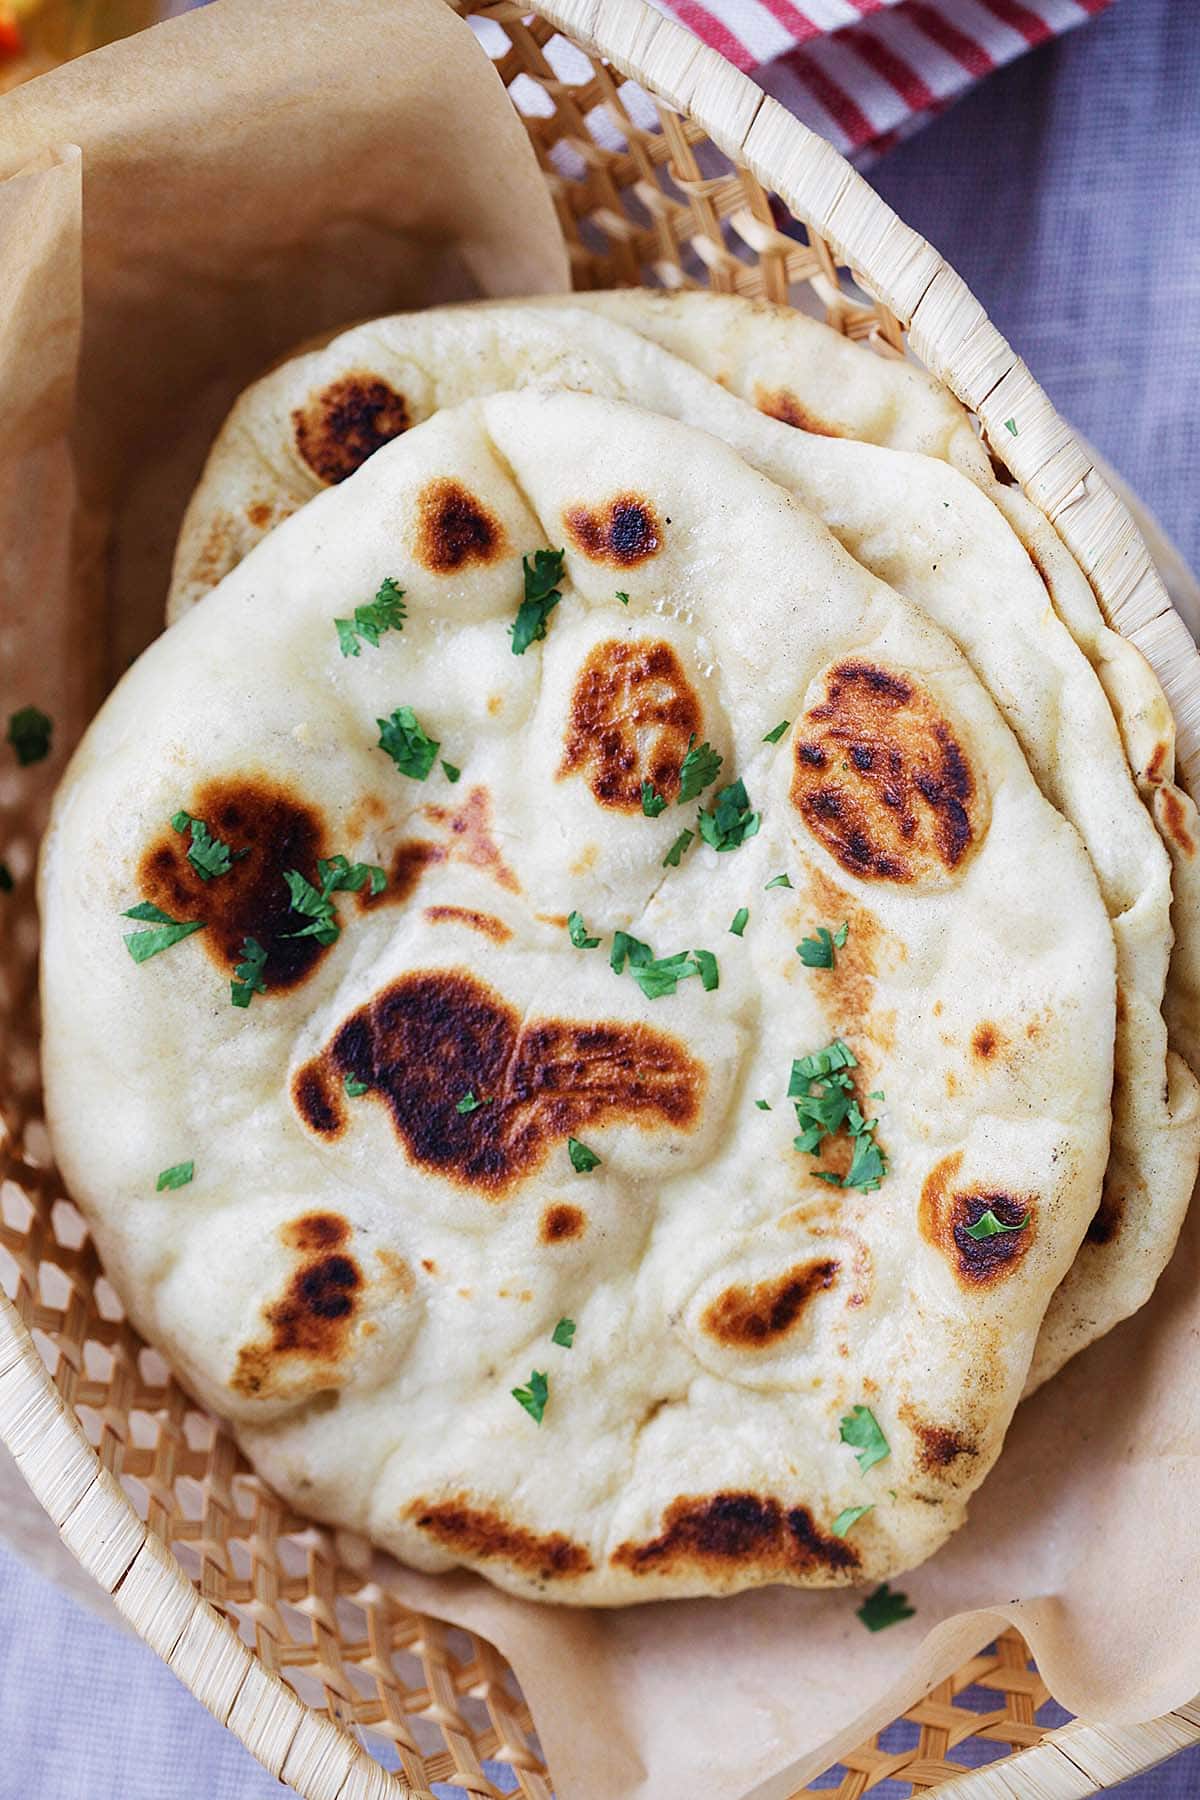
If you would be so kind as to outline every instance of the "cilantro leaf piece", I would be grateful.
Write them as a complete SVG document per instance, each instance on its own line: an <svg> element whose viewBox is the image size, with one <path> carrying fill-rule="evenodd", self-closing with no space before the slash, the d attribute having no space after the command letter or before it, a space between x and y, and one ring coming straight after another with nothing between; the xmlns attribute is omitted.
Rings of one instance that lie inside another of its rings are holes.
<svg viewBox="0 0 1200 1800"><path fill-rule="evenodd" d="M816 927L816 937L803 939L796 949L806 967L833 969L836 960L835 951L845 946L849 929L847 921L834 934L825 926Z"/></svg>
<svg viewBox="0 0 1200 1800"><path fill-rule="evenodd" d="M877 1190L882 1179L888 1173L886 1159L870 1135L871 1126L867 1125L861 1135L856 1135L852 1164L840 1184L845 1188L856 1188L865 1193Z"/></svg>
<svg viewBox="0 0 1200 1800"><path fill-rule="evenodd" d="M576 910L569 914L567 923L571 944L578 949L589 949L599 946L600 938L588 936L586 926L581 914Z"/></svg>
<svg viewBox="0 0 1200 1800"><path fill-rule="evenodd" d="M194 1175L194 1162L190 1160L165 1169L158 1174L155 1192L159 1192L169 1189L179 1189L191 1182Z"/></svg>
<svg viewBox="0 0 1200 1800"><path fill-rule="evenodd" d="M285 934L290 937L314 936L323 945L333 944L341 932L332 897L333 893L340 891L360 892L369 883L370 895L378 895L386 886L386 875L380 866L361 863L351 864L344 855L338 854L328 859L318 859L317 870L321 885L318 890L297 870L287 870L283 876L291 897L292 909L309 918L310 923L296 932Z"/></svg>
<svg viewBox="0 0 1200 1800"><path fill-rule="evenodd" d="M1007 1224L1000 1219L991 1208L988 1208L974 1224L965 1227L966 1235L976 1241L981 1241L999 1235L1019 1231L1027 1227L1031 1214L1027 1211L1023 1219L1015 1224Z"/></svg>
<svg viewBox="0 0 1200 1800"><path fill-rule="evenodd" d="M360 638L373 647L378 647L380 636L386 630L402 631L406 616L406 609L403 602L404 593L391 577L383 579L373 602L355 608L352 620L334 619L342 656L357 657L360 653Z"/></svg>
<svg viewBox="0 0 1200 1800"><path fill-rule="evenodd" d="M8 719L7 740L12 746L19 765L25 767L41 761L49 754L53 731L53 720L35 706L30 705L13 712Z"/></svg>
<svg viewBox="0 0 1200 1800"><path fill-rule="evenodd" d="M742 937L750 916L748 907L742 906L737 911L728 929L731 934Z"/></svg>
<svg viewBox="0 0 1200 1800"><path fill-rule="evenodd" d="M652 960L635 965L631 957L631 970L638 985L647 998L654 999L674 994L679 981L700 973L698 965L687 952L680 952L669 958Z"/></svg>
<svg viewBox="0 0 1200 1800"><path fill-rule="evenodd" d="M651 818L658 817L665 809L667 805L666 799L657 792L649 780L643 779L641 786L641 805L644 816Z"/></svg>
<svg viewBox="0 0 1200 1800"><path fill-rule="evenodd" d="M843 948L848 938L849 932L849 926L848 921L844 921L843 923L833 935L833 941L835 948L839 949Z"/></svg>
<svg viewBox="0 0 1200 1800"><path fill-rule="evenodd" d="M717 960L714 954L706 950L698 949L692 951L704 991L715 991L719 986L719 972Z"/></svg>
<svg viewBox="0 0 1200 1800"><path fill-rule="evenodd" d="M689 746L680 768L680 785L676 804L683 805L696 798L702 790L714 781L723 763L722 755L714 751L707 741L696 747L694 732L689 739Z"/></svg>
<svg viewBox="0 0 1200 1800"><path fill-rule="evenodd" d="M14 887L14 879L8 865L0 860L0 892L12 892Z"/></svg>
<svg viewBox="0 0 1200 1800"><path fill-rule="evenodd" d="M344 1079L344 1090L347 1096L351 1098L360 1097L368 1091L368 1084L348 1073Z"/></svg>
<svg viewBox="0 0 1200 1800"><path fill-rule="evenodd" d="M140 964L205 927L203 921L179 922L152 903L142 902L124 912L121 916L141 921L154 922L155 929L126 934L124 941L133 960Z"/></svg>
<svg viewBox="0 0 1200 1800"><path fill-rule="evenodd" d="M229 845L218 837L213 836L205 822L182 809L172 815L171 826L180 833L190 829L191 841L187 853L187 860L196 873L205 881L229 873L233 862L248 854L248 850L231 852Z"/></svg>
<svg viewBox="0 0 1200 1800"><path fill-rule="evenodd" d="M565 550L535 550L532 568L527 554L522 560L524 579L524 597L511 630L511 647L513 655L521 655L534 642L545 638L547 618L562 597L557 585L563 579Z"/></svg>
<svg viewBox="0 0 1200 1800"><path fill-rule="evenodd" d="M546 1374L535 1369L531 1373L527 1386L512 1389L511 1394L539 1425L542 1421L548 1398L548 1382Z"/></svg>
<svg viewBox="0 0 1200 1800"><path fill-rule="evenodd" d="M630 964L634 968L648 964L654 961L651 946L618 929L614 934L612 950L610 954L610 966L617 975L623 972L627 957Z"/></svg>
<svg viewBox="0 0 1200 1800"><path fill-rule="evenodd" d="M789 1099L807 1093L807 1084L827 1077L845 1069L857 1067L857 1060L842 1039L835 1039L824 1049L794 1060L788 1091Z"/></svg>
<svg viewBox="0 0 1200 1800"><path fill-rule="evenodd" d="M769 1102L764 1099L758 1099L754 1102L757 1109L764 1111L768 1111L773 1110Z"/></svg>
<svg viewBox="0 0 1200 1800"><path fill-rule="evenodd" d="M1009 418L1004 423L1006 428L1014 437L1018 435L1018 428L1014 418Z"/></svg>
<svg viewBox="0 0 1200 1800"><path fill-rule="evenodd" d="M871 1410L864 1405L856 1405L841 1419L839 1430L840 1441L854 1447L860 1471L865 1472L890 1455L890 1446Z"/></svg>
<svg viewBox="0 0 1200 1800"><path fill-rule="evenodd" d="M263 974L267 957L266 949L253 937L247 936L243 941L241 953L242 960L236 965L231 986L231 1001L234 1006L244 1009L250 1006L253 996L257 993L264 993L268 990Z"/></svg>
<svg viewBox="0 0 1200 1800"><path fill-rule="evenodd" d="M791 722L785 719L778 724L763 736L762 742L770 744L777 744L789 727Z"/></svg>
<svg viewBox="0 0 1200 1800"><path fill-rule="evenodd" d="M844 1538L855 1523L874 1509L874 1502L861 1505L848 1507L842 1510L834 1521L831 1528L832 1535L839 1538Z"/></svg>
<svg viewBox="0 0 1200 1800"><path fill-rule="evenodd" d="M456 1111L462 1115L469 1115L483 1107L492 1104L492 1098L477 1098L474 1093L473 1088L469 1088L456 1104Z"/></svg>
<svg viewBox="0 0 1200 1800"><path fill-rule="evenodd" d="M420 725L411 707L401 706L394 710L390 717L377 719L380 735L378 746L391 758L401 773L413 779L423 780L429 775L441 744L430 738Z"/></svg>
<svg viewBox="0 0 1200 1800"><path fill-rule="evenodd" d="M718 792L711 812L700 807L697 822L701 835L706 843L719 852L732 851L757 834L761 823L761 815L751 809L744 783L739 779Z"/></svg>
<svg viewBox="0 0 1200 1800"><path fill-rule="evenodd" d="M783 888L792 889L792 884L789 875L785 872L774 877L764 885L764 891L768 891L775 888Z"/></svg>
<svg viewBox="0 0 1200 1800"><path fill-rule="evenodd" d="M568 1137L567 1144L570 1161L576 1172L585 1173L589 1172L601 1164L602 1159L593 1151L579 1140L573 1137Z"/></svg>
<svg viewBox="0 0 1200 1800"><path fill-rule="evenodd" d="M561 1347L572 1349L576 1323L571 1319L563 1316L557 1323L552 1334L552 1342Z"/></svg>
<svg viewBox="0 0 1200 1800"><path fill-rule="evenodd" d="M886 1581L873 1591L856 1610L856 1615L868 1630L875 1632L915 1615L915 1609L908 1604L907 1596L901 1591L892 1591Z"/></svg>
<svg viewBox="0 0 1200 1800"><path fill-rule="evenodd" d="M623 605L628 606L630 599L629 593L618 590L615 594L615 598Z"/></svg>
<svg viewBox="0 0 1200 1800"><path fill-rule="evenodd" d="M663 866L678 867L682 857L694 839L695 833L689 829L685 828L674 841L663 860Z"/></svg>
<svg viewBox="0 0 1200 1800"><path fill-rule="evenodd" d="M458 766L454 765L445 759L441 759L441 766L448 780L452 784L456 784L459 780L461 776L461 770Z"/></svg>

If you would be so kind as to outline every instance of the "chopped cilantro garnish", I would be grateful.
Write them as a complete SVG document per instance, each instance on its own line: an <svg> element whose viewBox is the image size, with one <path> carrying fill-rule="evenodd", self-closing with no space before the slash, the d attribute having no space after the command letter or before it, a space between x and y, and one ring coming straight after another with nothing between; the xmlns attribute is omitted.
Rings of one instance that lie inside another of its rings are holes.
<svg viewBox="0 0 1200 1800"><path fill-rule="evenodd" d="M839 1439L854 1449L860 1470L864 1473L890 1455L890 1447L872 1411L864 1405L856 1405L840 1420Z"/></svg>
<svg viewBox="0 0 1200 1800"><path fill-rule="evenodd" d="M191 1182L194 1175L194 1162L190 1160L167 1168L160 1172L156 1181L156 1193L169 1189L179 1189Z"/></svg>
<svg viewBox="0 0 1200 1800"><path fill-rule="evenodd" d="M14 879L8 865L0 860L0 892L12 892L14 885Z"/></svg>
<svg viewBox="0 0 1200 1800"><path fill-rule="evenodd" d="M627 957L632 968L653 962L653 953L649 945L635 938L620 929L614 933L612 950L610 954L610 967L618 974L623 972Z"/></svg>
<svg viewBox="0 0 1200 1800"><path fill-rule="evenodd" d="M154 922L156 929L127 934L124 939L130 955L136 963L142 963L186 938L195 932L204 929L204 923L199 921L185 922L177 921L152 903L142 902L124 912L121 916L137 920Z"/></svg>
<svg viewBox="0 0 1200 1800"><path fill-rule="evenodd" d="M582 915L576 910L569 914L567 923L571 944L578 949L590 949L598 946L601 940L597 937L589 936Z"/></svg>
<svg viewBox="0 0 1200 1800"><path fill-rule="evenodd" d="M719 852L732 851L758 833L762 816L751 809L744 782L740 778L717 793L712 812L701 808L698 813L698 826L704 841Z"/></svg>
<svg viewBox="0 0 1200 1800"><path fill-rule="evenodd" d="M667 805L666 799L657 792L649 780L644 779L641 784L641 805L644 816L651 818L658 817L665 809Z"/></svg>
<svg viewBox="0 0 1200 1800"><path fill-rule="evenodd" d="M762 742L776 745L790 726L790 720L784 719L762 737Z"/></svg>
<svg viewBox="0 0 1200 1800"><path fill-rule="evenodd" d="M680 785L676 803L680 805L688 803L715 779L723 763L723 758L707 741L698 746L695 745L695 733L689 738L689 746L680 768Z"/></svg>
<svg viewBox="0 0 1200 1800"><path fill-rule="evenodd" d="M663 866L678 867L682 857L694 839L695 833L689 829L685 828L674 841L667 852L663 860Z"/></svg>
<svg viewBox="0 0 1200 1800"><path fill-rule="evenodd" d="M783 888L792 889L792 884L788 874L784 872L775 876L764 885L764 892L776 888Z"/></svg>
<svg viewBox="0 0 1200 1800"><path fill-rule="evenodd" d="M706 950L696 949L693 953L704 991L715 991L719 985L719 973L717 960L714 954Z"/></svg>
<svg viewBox="0 0 1200 1800"><path fill-rule="evenodd" d="M869 1093L868 1098L875 1100L886 1101L886 1093L882 1090L874 1090Z"/></svg>
<svg viewBox="0 0 1200 1800"><path fill-rule="evenodd" d="M530 1376L528 1386L511 1389L512 1395L540 1426L548 1398L548 1381L545 1373L533 1369Z"/></svg>
<svg viewBox="0 0 1200 1800"><path fill-rule="evenodd" d="M788 1091L802 1129L793 1142L796 1150L816 1155L825 1137L844 1130L854 1142L850 1169L843 1177L830 1170L813 1171L816 1177L832 1185L869 1192L877 1188L887 1171L886 1160L873 1139L878 1120L864 1118L854 1093L853 1082L846 1070L857 1066L857 1060L842 1040L836 1039L824 1049L794 1061Z"/></svg>
<svg viewBox="0 0 1200 1800"><path fill-rule="evenodd" d="M360 1097L368 1091L368 1084L359 1079L351 1074L347 1074L344 1079L344 1090L347 1096L351 1098Z"/></svg>
<svg viewBox="0 0 1200 1800"><path fill-rule="evenodd" d="M332 896L335 891L359 892L369 882L369 892L375 896L386 887L386 877L381 867L359 863L351 865L345 856L338 854L331 859L318 859L318 873L321 885L318 890L298 870L285 871L284 879L291 896L292 909L311 921L297 932L285 934L290 937L313 936L326 947L336 941L340 931Z"/></svg>
<svg viewBox="0 0 1200 1800"><path fill-rule="evenodd" d="M19 765L23 767L37 763L49 754L54 724L49 716L33 705L22 708L10 714L7 731L7 741L12 745Z"/></svg>
<svg viewBox="0 0 1200 1800"><path fill-rule="evenodd" d="M772 1110L770 1103L764 1099L757 1099L754 1104L759 1110L768 1111Z"/></svg>
<svg viewBox="0 0 1200 1800"><path fill-rule="evenodd" d="M737 911L728 929L731 934L742 937L750 916L748 907L742 906Z"/></svg>
<svg viewBox="0 0 1200 1800"><path fill-rule="evenodd" d="M1020 1231L1028 1225L1030 1217L1029 1211L1017 1224L1007 1224L1000 1219L991 1208L988 1208L974 1224L964 1228L967 1236L976 1241L981 1241L998 1235Z"/></svg>
<svg viewBox="0 0 1200 1800"><path fill-rule="evenodd" d="M631 971L635 980L647 998L652 999L673 995L679 981L700 973L699 966L686 951L664 959L655 959L635 965L631 957Z"/></svg>
<svg viewBox="0 0 1200 1800"><path fill-rule="evenodd" d="M865 1193L877 1190L887 1171L887 1161L871 1136L876 1121L869 1121L855 1137L853 1155L850 1168L841 1179L841 1187L846 1188L856 1188Z"/></svg>
<svg viewBox="0 0 1200 1800"><path fill-rule="evenodd" d="M615 594L615 598L623 605L628 606L630 598L629 593L618 590Z"/></svg>
<svg viewBox="0 0 1200 1800"><path fill-rule="evenodd" d="M522 655L531 643L545 638L547 618L562 597L557 585L563 579L565 550L535 550L532 568L528 556L523 556L524 597L511 630L511 648L514 655Z"/></svg>
<svg viewBox="0 0 1200 1800"><path fill-rule="evenodd" d="M552 1334L552 1342L561 1347L572 1348L576 1324L572 1319L563 1316L557 1323Z"/></svg>
<svg viewBox="0 0 1200 1800"><path fill-rule="evenodd" d="M1015 437L1018 433L1018 428L1014 418L1010 418L1005 421L1005 428Z"/></svg>
<svg viewBox="0 0 1200 1800"><path fill-rule="evenodd" d="M172 815L171 826L180 833L190 829L191 841L187 853L187 860L196 873L205 881L229 873L233 862L248 854L247 850L231 852L229 845L218 837L213 836L205 822L182 809Z"/></svg>
<svg viewBox="0 0 1200 1800"><path fill-rule="evenodd" d="M875 1632L915 1615L915 1609L908 1604L907 1597L903 1592L891 1590L886 1582L875 1589L856 1610L856 1615L868 1630Z"/></svg>
<svg viewBox="0 0 1200 1800"><path fill-rule="evenodd" d="M855 1523L874 1509L874 1503L867 1503L862 1505L847 1507L840 1512L831 1527L832 1535L839 1538L844 1538Z"/></svg>
<svg viewBox="0 0 1200 1800"><path fill-rule="evenodd" d="M848 923L844 923L834 934L825 926L816 927L816 937L806 937L796 946L797 952L805 966L832 969L835 965L835 951L844 946L848 935Z"/></svg>
<svg viewBox="0 0 1200 1800"><path fill-rule="evenodd" d="M857 1060L842 1039L835 1039L824 1049L794 1060L787 1096L793 1098L807 1091L807 1084L848 1068L857 1067Z"/></svg>
<svg viewBox="0 0 1200 1800"><path fill-rule="evenodd" d="M456 1111L462 1115L468 1115L479 1109L492 1103L491 1098L477 1098L470 1087L456 1104Z"/></svg>
<svg viewBox="0 0 1200 1800"><path fill-rule="evenodd" d="M380 635L387 630L401 631L407 614L403 601L404 590L400 589L392 578L385 578L378 589L373 602L355 608L352 620L338 618L334 620L342 656L357 657L360 653L360 638L373 647L378 647Z"/></svg>
<svg viewBox="0 0 1200 1800"><path fill-rule="evenodd" d="M245 1009L250 1006L254 994L267 992L263 973L268 953L255 938L248 936L243 941L241 953L242 960L235 967L234 978L231 982L231 999L234 1006Z"/></svg>
<svg viewBox="0 0 1200 1800"><path fill-rule="evenodd" d="M461 769L457 766L442 758L441 766L448 780L451 784L455 784L459 781L461 774Z"/></svg>
<svg viewBox="0 0 1200 1800"><path fill-rule="evenodd" d="M389 755L401 773L414 779L423 780L427 777L436 759L440 744L428 736L417 720L412 708L401 705L389 717L376 719L380 729L379 748Z"/></svg>
<svg viewBox="0 0 1200 1800"><path fill-rule="evenodd" d="M568 1152L571 1163L576 1172L587 1173L600 1165L602 1159L587 1146L577 1139L569 1136L567 1142Z"/></svg>

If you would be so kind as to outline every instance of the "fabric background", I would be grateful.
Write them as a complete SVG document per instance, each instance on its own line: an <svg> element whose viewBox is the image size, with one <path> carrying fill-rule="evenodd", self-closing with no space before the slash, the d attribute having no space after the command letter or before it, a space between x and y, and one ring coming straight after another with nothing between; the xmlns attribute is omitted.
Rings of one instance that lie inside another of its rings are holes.
<svg viewBox="0 0 1200 1800"><path fill-rule="evenodd" d="M974 89L961 103L875 165L871 178L885 198L955 265L1063 411L1133 485L1195 566L1200 565L1200 86L1200 0L1123 0L1082 31L1036 50ZM5 1551L0 1551L0 1800L275 1800L282 1790L185 1691L150 1651L91 1615ZM1183 1800L1200 1792L1199 1748L1117 1790L1125 1800ZM887 1784L874 1791L883 1800L898 1790Z"/></svg>

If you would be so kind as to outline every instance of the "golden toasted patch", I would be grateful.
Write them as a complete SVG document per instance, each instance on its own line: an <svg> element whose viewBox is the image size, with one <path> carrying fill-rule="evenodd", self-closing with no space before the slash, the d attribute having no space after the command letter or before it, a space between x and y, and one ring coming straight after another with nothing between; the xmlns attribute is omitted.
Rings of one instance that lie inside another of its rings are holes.
<svg viewBox="0 0 1200 1800"><path fill-rule="evenodd" d="M509 892L521 892L517 877L505 862L492 831L492 809L490 795L483 786L475 786L457 807L428 806L424 809L427 820L444 828L448 836L446 860L461 862L480 870Z"/></svg>
<svg viewBox="0 0 1200 1800"><path fill-rule="evenodd" d="M995 1059L1002 1051L1006 1040L998 1027L985 1020L977 1026L972 1035L971 1044L972 1055L978 1061L986 1063Z"/></svg>
<svg viewBox="0 0 1200 1800"><path fill-rule="evenodd" d="M838 437L846 435L838 426L822 418L805 405L793 391L785 388L769 390L760 385L755 388L755 406L761 412L787 425L820 435Z"/></svg>
<svg viewBox="0 0 1200 1800"><path fill-rule="evenodd" d="M654 509L648 500L634 493L623 493L601 507L591 508L581 504L565 509L563 517L566 531L578 549L591 560L623 568L634 566L654 556L663 546L663 531Z"/></svg>
<svg viewBox="0 0 1200 1800"><path fill-rule="evenodd" d="M845 661L827 675L825 699L807 712L795 732L791 799L812 833L846 870L859 877L905 884L939 877L958 868L981 833L983 805L968 758L928 692L907 677L862 661Z"/></svg>
<svg viewBox="0 0 1200 1800"><path fill-rule="evenodd" d="M899 1406L899 1415L917 1439L920 1446L918 1459L923 1472L934 1474L950 1467L957 1462L972 1461L978 1453L976 1444L959 1430L946 1426L934 1424L922 1418L910 1402L904 1401ZM955 1479L966 1479L966 1470L955 1470Z"/></svg>
<svg viewBox="0 0 1200 1800"><path fill-rule="evenodd" d="M240 1348L230 1384L238 1394L263 1398L291 1391L295 1379L288 1365L297 1361L324 1364L326 1381L336 1372L344 1357L363 1281L358 1265L342 1248L350 1236L349 1225L336 1214L311 1213L280 1228L282 1241L303 1258L280 1298L263 1309L267 1337Z"/></svg>
<svg viewBox="0 0 1200 1800"><path fill-rule="evenodd" d="M597 644L589 653L574 684L565 734L564 756L557 773L560 778L582 772L598 804L625 812L640 812L642 783L646 779L669 801L679 794L679 772L692 735L701 736L702 716L700 702L672 645L660 639L639 639L632 642L613 639Z"/></svg>
<svg viewBox="0 0 1200 1800"><path fill-rule="evenodd" d="M425 907L423 916L429 923L456 923L478 932L499 943L507 942L512 936L511 928L496 916L471 909L449 905L433 905Z"/></svg>
<svg viewBox="0 0 1200 1800"><path fill-rule="evenodd" d="M813 1296L834 1286L840 1265L835 1260L815 1260L793 1266L782 1273L751 1285L730 1285L707 1307L701 1319L701 1328L720 1343L732 1348L753 1350L772 1345L793 1331Z"/></svg>
<svg viewBox="0 0 1200 1800"><path fill-rule="evenodd" d="M512 1568L542 1580L562 1580L588 1573L594 1565L586 1547L559 1533L539 1534L507 1518L497 1504L474 1501L465 1495L439 1502L418 1499L406 1508L406 1516L435 1541L464 1559L479 1561L502 1559Z"/></svg>
<svg viewBox="0 0 1200 1800"><path fill-rule="evenodd" d="M407 1261L389 1248L383 1247L375 1250L375 1256L384 1273L385 1285L406 1296L411 1295L415 1289L415 1278Z"/></svg>
<svg viewBox="0 0 1200 1800"><path fill-rule="evenodd" d="M291 415L297 451L312 472L326 485L339 483L357 470L382 445L404 432L410 423L406 401L386 381L365 371L340 376Z"/></svg>
<svg viewBox="0 0 1200 1800"><path fill-rule="evenodd" d="M1187 810L1179 790L1171 783L1159 788L1161 816L1164 828L1177 847L1190 857L1196 853L1196 842L1188 828Z"/></svg>
<svg viewBox="0 0 1200 1800"><path fill-rule="evenodd" d="M206 928L195 939L218 964L230 970L242 960L244 939L252 936L267 952L264 974L267 990L255 1004L300 984L329 950L315 938L294 936L300 922L292 909L284 872L295 869L313 884L318 884L317 860L330 854L324 821L313 804L271 778L251 773L211 780L191 792L185 809L228 845L233 859L227 873L205 880L187 858L193 841L189 830L177 831L168 823L142 855L137 878L141 895L179 921L203 920Z"/></svg>
<svg viewBox="0 0 1200 1800"><path fill-rule="evenodd" d="M1035 1236L1037 1197L977 1186L959 1190L955 1185L962 1160L961 1151L942 1158L929 1173L923 1185L918 1211L918 1226L924 1238L948 1259L961 1285L969 1290L996 1284L1015 1269L1026 1254ZM989 1209L1003 1226L1015 1227L1029 1214L1028 1223L1020 1230L1010 1230L977 1240L968 1234Z"/></svg>
<svg viewBox="0 0 1200 1800"><path fill-rule="evenodd" d="M1149 783L1158 785L1164 778L1168 761L1173 747L1169 741L1160 739L1155 745L1153 750L1145 765L1144 777Z"/></svg>
<svg viewBox="0 0 1200 1800"><path fill-rule="evenodd" d="M645 1130L689 1131L698 1119L705 1072L676 1039L641 1023L522 1019L517 1009L463 968L412 972L392 983L347 1019L325 1050L300 1070L293 1084L294 1097L320 1087L327 1099L349 1076L366 1087L362 1102L374 1099L387 1105L397 1134L412 1160L459 1184L496 1199L541 1166L553 1145L589 1126L628 1120ZM469 1090L485 1105L461 1114L457 1106ZM304 1124L326 1136L310 1111L298 1107Z"/></svg>
<svg viewBox="0 0 1200 1800"><path fill-rule="evenodd" d="M570 1240L582 1234L586 1228L586 1215L580 1207L569 1203L558 1203L547 1208L541 1218L539 1234L541 1242L549 1244Z"/></svg>
<svg viewBox="0 0 1200 1800"><path fill-rule="evenodd" d="M449 574L472 565L486 565L505 555L507 548L506 534L500 522L490 510L459 481L450 477L440 477L427 484L417 497L418 525L416 555L423 566L434 573Z"/></svg>
<svg viewBox="0 0 1200 1800"><path fill-rule="evenodd" d="M745 1492L726 1492L705 1496L680 1496L664 1510L660 1535L646 1543L623 1542L612 1554L610 1561L638 1575L666 1574L695 1569L715 1574L738 1568L752 1568L757 1574L782 1576L821 1569L845 1574L859 1567L860 1555L846 1540L829 1535L816 1526L808 1509L798 1506L786 1509L776 1497Z"/></svg>

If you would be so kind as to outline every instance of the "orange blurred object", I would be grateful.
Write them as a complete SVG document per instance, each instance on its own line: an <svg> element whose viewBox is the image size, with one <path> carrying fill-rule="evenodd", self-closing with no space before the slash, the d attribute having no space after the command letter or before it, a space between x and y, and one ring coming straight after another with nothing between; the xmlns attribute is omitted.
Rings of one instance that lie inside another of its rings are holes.
<svg viewBox="0 0 1200 1800"><path fill-rule="evenodd" d="M24 40L19 22L13 9L9 6L0 6L0 63L21 55L24 49Z"/></svg>

